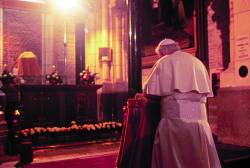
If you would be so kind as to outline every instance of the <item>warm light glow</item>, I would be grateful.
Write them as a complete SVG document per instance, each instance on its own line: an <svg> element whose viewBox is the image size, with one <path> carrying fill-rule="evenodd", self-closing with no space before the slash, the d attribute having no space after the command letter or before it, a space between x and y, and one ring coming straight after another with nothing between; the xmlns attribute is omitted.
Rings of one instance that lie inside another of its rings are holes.
<svg viewBox="0 0 250 168"><path fill-rule="evenodd" d="M18 58L36 58L36 56L33 52L29 51L24 51L26 52L21 53Z"/></svg>
<svg viewBox="0 0 250 168"><path fill-rule="evenodd" d="M85 33L88 33L90 31L85 27L84 31L85 29Z"/></svg>
<svg viewBox="0 0 250 168"><path fill-rule="evenodd" d="M45 3L45 0L20 0L18 1L23 1L35 3Z"/></svg>
<svg viewBox="0 0 250 168"><path fill-rule="evenodd" d="M65 12L68 12L74 10L79 4L79 0L54 0L56 5L59 8Z"/></svg>

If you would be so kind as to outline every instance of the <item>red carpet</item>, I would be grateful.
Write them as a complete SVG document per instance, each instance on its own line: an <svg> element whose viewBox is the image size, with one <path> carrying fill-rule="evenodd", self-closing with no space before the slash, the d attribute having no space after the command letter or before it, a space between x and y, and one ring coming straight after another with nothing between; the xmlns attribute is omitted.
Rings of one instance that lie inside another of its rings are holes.
<svg viewBox="0 0 250 168"><path fill-rule="evenodd" d="M36 163L24 166L24 168L114 168L115 161L117 157L117 154L108 154L110 155L105 155L93 157L85 158L87 157L82 158L78 158L65 160L49 162L41 163Z"/></svg>

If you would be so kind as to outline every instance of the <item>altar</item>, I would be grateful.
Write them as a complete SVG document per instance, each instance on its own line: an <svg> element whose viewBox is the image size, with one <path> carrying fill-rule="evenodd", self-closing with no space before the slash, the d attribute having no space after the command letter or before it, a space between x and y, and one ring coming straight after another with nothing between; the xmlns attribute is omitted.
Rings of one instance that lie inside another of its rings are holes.
<svg viewBox="0 0 250 168"><path fill-rule="evenodd" d="M13 109L20 108L21 112L21 117L22 121L21 127L26 128L37 126L65 126L70 125L73 120L79 123L95 122L97 119L97 96L96 91L103 85L88 85L84 86L78 85L17 85L12 88L2 88L2 90L6 95L6 111L9 117L13 113Z"/></svg>

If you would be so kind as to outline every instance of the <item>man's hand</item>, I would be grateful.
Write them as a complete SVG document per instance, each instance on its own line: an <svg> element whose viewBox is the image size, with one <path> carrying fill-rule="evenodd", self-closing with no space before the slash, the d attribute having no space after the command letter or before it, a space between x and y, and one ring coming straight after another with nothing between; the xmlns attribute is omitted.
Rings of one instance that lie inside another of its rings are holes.
<svg viewBox="0 0 250 168"><path fill-rule="evenodd" d="M148 101L148 99L146 97L144 93L136 93L135 98L138 102L140 105L146 105Z"/></svg>
<svg viewBox="0 0 250 168"><path fill-rule="evenodd" d="M144 97L144 93L136 93L135 98L135 99L139 99Z"/></svg>

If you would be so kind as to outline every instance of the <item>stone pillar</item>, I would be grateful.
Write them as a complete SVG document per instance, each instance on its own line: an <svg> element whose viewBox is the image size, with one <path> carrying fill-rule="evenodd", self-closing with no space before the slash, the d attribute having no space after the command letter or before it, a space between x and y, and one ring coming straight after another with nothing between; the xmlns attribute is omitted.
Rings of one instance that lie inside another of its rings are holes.
<svg viewBox="0 0 250 168"><path fill-rule="evenodd" d="M65 84L68 84L68 70L67 72L68 64L68 22L66 16L64 16L63 31L63 44L64 48L63 49L64 57L63 55L64 59L64 78L65 76L64 80Z"/></svg>
<svg viewBox="0 0 250 168"><path fill-rule="evenodd" d="M102 40L102 44L103 46L100 47L105 47L109 46L109 24L108 20L110 16L109 13L109 5L108 7L109 2L106 0L101 0L101 8L100 12L102 13L101 22L101 35L103 42Z"/></svg>
<svg viewBox="0 0 250 168"><path fill-rule="evenodd" d="M125 16L127 11L127 7L124 1L117 1L115 6L112 8L113 18L114 36L113 34L114 40L113 38L114 46L114 52L115 60L114 58L115 70L115 82L118 83L124 82L123 72L125 69L124 67L125 63L123 59L125 55L123 51L124 51L124 46L125 38L124 40L125 30L125 25L123 24L126 16Z"/></svg>
<svg viewBox="0 0 250 168"><path fill-rule="evenodd" d="M115 78L115 80L118 82L122 81L122 60L121 45L120 46L121 42L121 37L120 35L122 30L121 29L121 17L122 19L120 12L118 11L117 17L115 19L115 26L116 30L115 28L116 45L116 58L115 75L116 73Z"/></svg>
<svg viewBox="0 0 250 168"><path fill-rule="evenodd" d="M46 14L42 14L42 74L43 76L47 74L51 73L52 67L52 65L55 65L56 63L54 59L53 50L53 19L51 15Z"/></svg>
<svg viewBox="0 0 250 168"><path fill-rule="evenodd" d="M77 17L75 16L68 16L66 21L67 21L66 27L67 31L66 30L67 36L67 42L66 58L66 68L67 80L67 84L74 84L76 83L75 79L76 73L75 68L76 70L76 66L75 59L76 61L75 43L75 29L76 21Z"/></svg>

